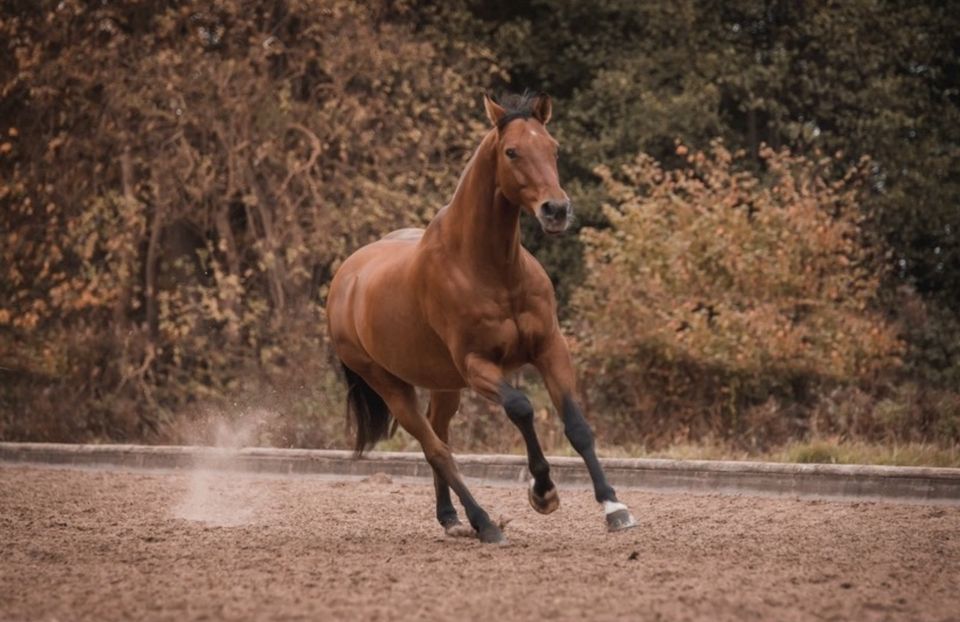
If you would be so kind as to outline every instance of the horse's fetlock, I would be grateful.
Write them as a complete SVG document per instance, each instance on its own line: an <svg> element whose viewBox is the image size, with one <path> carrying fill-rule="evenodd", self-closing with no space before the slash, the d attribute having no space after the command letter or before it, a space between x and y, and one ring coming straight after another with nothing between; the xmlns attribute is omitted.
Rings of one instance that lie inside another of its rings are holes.
<svg viewBox="0 0 960 622"><path fill-rule="evenodd" d="M535 481L540 482L547 480L549 480L550 470L548 463L544 462L534 463L529 466L529 470Z"/></svg>
<svg viewBox="0 0 960 622"><path fill-rule="evenodd" d="M451 505L443 507L438 507L436 514L439 523L444 527L458 523L459 519L455 508Z"/></svg>
<svg viewBox="0 0 960 622"><path fill-rule="evenodd" d="M489 516L483 509L478 507L466 510L468 520L472 527L478 532L491 523Z"/></svg>

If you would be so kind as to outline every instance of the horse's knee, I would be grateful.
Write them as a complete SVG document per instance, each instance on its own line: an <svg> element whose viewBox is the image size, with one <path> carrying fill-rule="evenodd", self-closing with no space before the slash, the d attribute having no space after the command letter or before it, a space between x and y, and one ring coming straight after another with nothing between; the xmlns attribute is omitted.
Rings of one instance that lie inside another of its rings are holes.
<svg viewBox="0 0 960 622"><path fill-rule="evenodd" d="M593 448L594 442L594 437L593 432L577 405L570 396L564 397L563 408L563 412L564 432L571 444L578 453L582 453Z"/></svg>
<svg viewBox="0 0 960 622"><path fill-rule="evenodd" d="M533 407L527 396L520 391L508 385L504 385L501 389L501 398L503 407L509 419L516 425L521 428L532 424L534 417Z"/></svg>

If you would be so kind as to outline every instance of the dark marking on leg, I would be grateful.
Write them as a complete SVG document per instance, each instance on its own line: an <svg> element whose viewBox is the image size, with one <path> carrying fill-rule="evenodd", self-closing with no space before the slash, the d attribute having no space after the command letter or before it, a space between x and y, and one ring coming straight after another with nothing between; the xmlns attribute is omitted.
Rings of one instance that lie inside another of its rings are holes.
<svg viewBox="0 0 960 622"><path fill-rule="evenodd" d="M431 465L436 473L440 474L442 478L458 497L465 510L468 520L482 543L504 543L505 539L499 527L491 521L486 511L478 504L461 479L451 453L445 447L443 451L426 455L427 460Z"/></svg>
<svg viewBox="0 0 960 622"><path fill-rule="evenodd" d="M436 495L436 517L443 528L447 529L460 524L458 514L452 502L449 487L438 472L434 469L434 479Z"/></svg>
<svg viewBox="0 0 960 622"><path fill-rule="evenodd" d="M469 527L461 522L452 501L449 487L440 472L433 469L436 498L436 514L438 521L449 536L473 536L475 532ZM449 447L449 425L458 408L460 399L459 391L449 392L441 392L433 391L431 395L428 413L428 418L432 427L440 440Z"/></svg>
<svg viewBox="0 0 960 622"><path fill-rule="evenodd" d="M563 400L563 409L562 418L564 425L564 432L572 446L584 460L593 482L596 500L601 503L608 501L616 502L617 500L614 489L607 483L606 478L595 451L594 435L578 406L571 396L567 395Z"/></svg>
<svg viewBox="0 0 960 622"><path fill-rule="evenodd" d="M452 501L449 487L441 474L434 469L434 479L436 494L436 516L445 533L449 536L456 537L473 537L477 535L473 528L462 523Z"/></svg>
<svg viewBox="0 0 960 622"><path fill-rule="evenodd" d="M501 401L508 417L520 431L526 446L528 457L528 467L533 478L530 494L530 503L538 512L549 513L558 508L559 500L555 486L550 477L550 467L544 455L536 434L533 407L526 395L504 382L500 388Z"/></svg>
<svg viewBox="0 0 960 622"><path fill-rule="evenodd" d="M621 531L637 526L626 505L618 502L614 489L608 484L596 453L594 436L579 407L570 395L563 398L563 419L566 435L574 448L583 458L593 482L596 500L603 505L608 531Z"/></svg>

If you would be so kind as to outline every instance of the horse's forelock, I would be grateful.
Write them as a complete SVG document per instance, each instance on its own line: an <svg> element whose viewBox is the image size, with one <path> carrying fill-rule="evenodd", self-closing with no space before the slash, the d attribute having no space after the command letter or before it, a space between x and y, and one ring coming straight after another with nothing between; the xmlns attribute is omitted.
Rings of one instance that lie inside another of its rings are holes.
<svg viewBox="0 0 960 622"><path fill-rule="evenodd" d="M526 90L522 94L511 93L504 96L496 102L505 109L505 113L500 119L496 125L501 132L511 121L518 119L528 119L534 116L534 107L542 94L534 91Z"/></svg>

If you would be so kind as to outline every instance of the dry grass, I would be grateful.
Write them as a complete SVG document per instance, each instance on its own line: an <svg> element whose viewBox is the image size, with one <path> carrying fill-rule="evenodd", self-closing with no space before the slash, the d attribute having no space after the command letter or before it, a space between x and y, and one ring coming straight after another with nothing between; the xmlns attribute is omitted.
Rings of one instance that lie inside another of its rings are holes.
<svg viewBox="0 0 960 622"><path fill-rule="evenodd" d="M806 442L796 442L762 453L751 453L727 447L721 444L677 444L661 450L649 451L639 447L610 446L602 448L601 454L606 457L659 458L685 460L730 460L793 463L855 464L943 467L960 468L960 446L946 447L924 443L878 444L859 442L841 442L831 439L819 439ZM571 452L557 452L568 456Z"/></svg>

